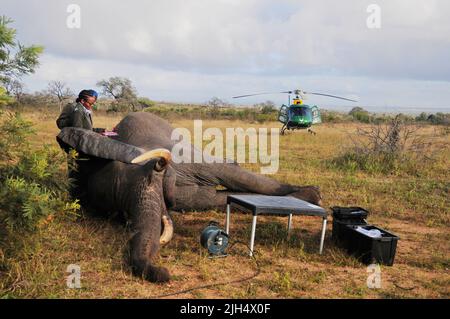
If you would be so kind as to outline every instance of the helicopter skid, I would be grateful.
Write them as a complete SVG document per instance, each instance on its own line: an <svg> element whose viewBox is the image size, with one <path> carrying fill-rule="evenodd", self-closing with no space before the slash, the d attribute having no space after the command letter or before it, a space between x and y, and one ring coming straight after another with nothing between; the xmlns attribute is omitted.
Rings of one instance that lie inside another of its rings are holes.
<svg viewBox="0 0 450 319"><path fill-rule="evenodd" d="M308 133L312 134L310 135L314 135L318 134L309 127L293 126L289 126L283 125L283 126L280 131L281 135L285 135L286 131L290 131L301 130L307 129Z"/></svg>

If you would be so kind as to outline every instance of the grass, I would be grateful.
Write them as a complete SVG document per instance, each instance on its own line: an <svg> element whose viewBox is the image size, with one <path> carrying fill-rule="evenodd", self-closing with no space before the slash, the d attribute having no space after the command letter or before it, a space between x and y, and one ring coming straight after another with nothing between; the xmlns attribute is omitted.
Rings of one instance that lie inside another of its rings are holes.
<svg viewBox="0 0 450 319"><path fill-rule="evenodd" d="M321 223L317 218L294 216L291 237L287 238L287 218L266 215L259 219L256 237L256 256L261 273L250 281L195 290L170 298L450 298L449 267L450 148L441 148L437 160L418 175L398 174L381 174L344 170L328 165L328 161L339 155L349 143L348 134L356 130L356 123L325 124L316 127L317 135L312 136L303 131L292 132L280 137L280 168L274 179L300 185L317 185L321 187L325 207L336 206L362 206L370 210L369 221L400 235L394 267L382 267L382 289L369 289L366 284L367 276L366 267L333 245L331 238L331 222L328 227L323 256L317 253ZM0 296L7 298L147 298L214 283L239 279L254 274L258 266L248 257L245 245L237 244L230 248L228 258L210 259L198 242L200 233L210 220L224 221L224 213L215 211L174 214L175 236L171 243L161 250L158 263L169 268L173 281L163 285L153 284L132 276L124 257L128 236L124 226L114 221L84 216L76 221L56 219L30 239L34 245L20 253L13 262L13 267L7 272L0 272ZM25 117L34 122L38 133L30 140L35 147L52 141L56 145L55 137L58 131L55 125L57 115L54 111L26 112ZM247 243L250 236L251 216L246 214L232 214L231 240ZM263 125L229 120L210 121L203 123L203 127L280 127L279 123L271 122ZM81 265L81 289L67 289L66 284L66 267L71 264ZM111 129L121 118L116 115L98 112L94 118L95 126ZM193 120L175 120L172 126L192 128ZM422 134L432 134L434 127L423 127ZM247 168L257 171L258 164L246 164ZM442 134L441 139L448 141L450 136Z"/></svg>

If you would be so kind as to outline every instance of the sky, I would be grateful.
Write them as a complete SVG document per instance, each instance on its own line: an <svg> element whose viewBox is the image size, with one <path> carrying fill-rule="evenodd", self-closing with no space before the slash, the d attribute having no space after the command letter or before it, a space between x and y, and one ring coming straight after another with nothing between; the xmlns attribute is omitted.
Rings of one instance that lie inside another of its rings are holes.
<svg viewBox="0 0 450 319"><path fill-rule="evenodd" d="M266 95L243 99L231 99L234 95L302 89L306 91L327 93L357 99L358 103L310 96L307 102L331 109L348 110L355 106L363 106L370 110L414 112L425 111L450 111L450 0L346 0L342 1L322 0L141 0L116 1L106 0L0 0L0 14L13 18L18 38L25 45L36 44L43 45L45 49L36 73L23 78L28 91L44 90L50 80L64 81L75 93L85 88L94 88L97 81L114 76L130 78L140 94L159 101L202 103L215 96L237 105L250 105L268 100L280 103L287 102L287 96L280 94ZM380 10L380 28L369 28L367 24L375 12L367 10L370 4L376 4ZM72 3L79 7L80 28L70 28L67 23L68 19L73 22L73 11L67 9Z"/></svg>

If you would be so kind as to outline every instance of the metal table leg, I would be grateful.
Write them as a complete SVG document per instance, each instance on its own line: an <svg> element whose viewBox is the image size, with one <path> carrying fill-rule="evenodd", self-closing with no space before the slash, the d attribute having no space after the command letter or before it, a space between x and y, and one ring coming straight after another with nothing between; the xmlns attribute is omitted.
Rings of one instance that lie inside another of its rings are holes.
<svg viewBox="0 0 450 319"><path fill-rule="evenodd" d="M292 225L292 216L294 215L290 214L289 213L288 220L288 227L287 234L288 232L287 237L289 238Z"/></svg>
<svg viewBox="0 0 450 319"><path fill-rule="evenodd" d="M230 216L231 211L230 204L227 204L226 211L226 221L225 223L226 233L229 234Z"/></svg>
<svg viewBox="0 0 450 319"><path fill-rule="evenodd" d="M256 229L257 215L255 215L253 216L252 225L251 235L250 246L250 257L253 256L254 246L255 235Z"/></svg>
<svg viewBox="0 0 450 319"><path fill-rule="evenodd" d="M325 235L327 223L327 218L325 218L327 217L323 218L323 222L321 236L320 245L319 254L322 254L324 242Z"/></svg>

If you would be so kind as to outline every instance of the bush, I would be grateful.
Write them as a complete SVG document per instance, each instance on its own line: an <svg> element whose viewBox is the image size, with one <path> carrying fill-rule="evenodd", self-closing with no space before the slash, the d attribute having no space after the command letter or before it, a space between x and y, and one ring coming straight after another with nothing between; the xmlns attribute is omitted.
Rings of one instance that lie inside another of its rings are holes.
<svg viewBox="0 0 450 319"><path fill-rule="evenodd" d="M7 258L0 258L0 268L7 268L8 258L17 253L17 249L22 246L28 240L30 233L45 226L55 217L76 217L79 206L78 201L71 201L67 191L68 183L62 167L66 163L66 158L60 150L47 144L34 152L26 141L33 131L31 123L22 119L19 113L1 112L0 117L0 168L0 235L0 254Z"/></svg>
<svg viewBox="0 0 450 319"><path fill-rule="evenodd" d="M430 115L427 120L433 124L440 125L450 125L450 113L443 113L439 112L435 114L436 115L432 114Z"/></svg>
<svg viewBox="0 0 450 319"><path fill-rule="evenodd" d="M342 123L351 120L349 116L340 112L332 111L321 109L320 112L321 114L322 122L327 123Z"/></svg>
<svg viewBox="0 0 450 319"><path fill-rule="evenodd" d="M8 104L12 102L12 99L7 95L6 90L5 88L0 86L0 109L7 105Z"/></svg>
<svg viewBox="0 0 450 319"><path fill-rule="evenodd" d="M373 173L396 174L400 172L411 174L419 174L421 170L429 165L432 159L431 140L426 140L417 133L418 128L405 123L406 118L400 114L393 119L386 125L378 124L374 124L368 128L358 128L356 135L351 137L353 144L352 146L330 162L331 166L350 171L361 170Z"/></svg>
<svg viewBox="0 0 450 319"><path fill-rule="evenodd" d="M140 97L142 98L138 98L137 102L139 103L141 109L145 109L146 108L155 106L155 102L145 97Z"/></svg>
<svg viewBox="0 0 450 319"><path fill-rule="evenodd" d="M35 92L31 94L26 93L22 95L21 100L21 105L22 105L35 108L39 108L44 106L52 108L59 108L59 103L57 99L53 96L44 91L40 92Z"/></svg>
<svg viewBox="0 0 450 319"><path fill-rule="evenodd" d="M259 110L262 114L269 114L274 113L275 110L276 112L276 108L274 102L270 101L266 101L266 102L255 104L254 107Z"/></svg>
<svg viewBox="0 0 450 319"><path fill-rule="evenodd" d="M366 123L370 123L372 120L372 118L369 112L360 107L354 107L349 113L350 116L355 120L359 122Z"/></svg>
<svg viewBox="0 0 450 319"><path fill-rule="evenodd" d="M72 214L76 214L79 207L76 202L69 203L57 196L57 193L36 182L29 181L21 177L12 176L6 178L2 185L0 192L0 208L2 212L1 217L2 221L6 227L8 232L14 232L15 234L26 231L33 231L44 223L51 220L56 212L63 212Z"/></svg>

